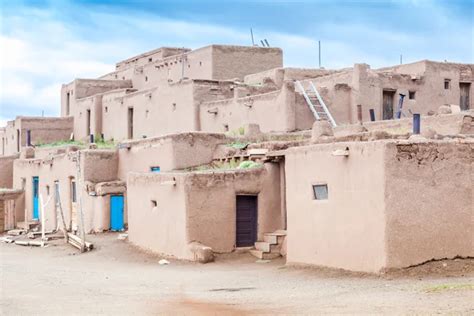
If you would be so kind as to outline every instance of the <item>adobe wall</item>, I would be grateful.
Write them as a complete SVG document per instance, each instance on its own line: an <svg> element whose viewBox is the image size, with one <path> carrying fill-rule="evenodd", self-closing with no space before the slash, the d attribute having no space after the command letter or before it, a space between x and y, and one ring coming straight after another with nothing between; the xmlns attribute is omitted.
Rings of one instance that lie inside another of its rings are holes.
<svg viewBox="0 0 474 316"><path fill-rule="evenodd" d="M27 131L31 130L31 144L36 145L68 140L73 130L73 118L49 117L29 117L19 116L14 120L8 122L3 133L0 135L2 138L1 143L6 145L1 152L5 155L11 155L19 152L22 148L26 146L27 140Z"/></svg>
<svg viewBox="0 0 474 316"><path fill-rule="evenodd" d="M338 72L334 70L319 69L301 68L294 68L287 67L283 68L277 68L264 71L247 75L243 78L245 83L251 85L259 85L263 84L265 80L269 79L273 81L280 88L284 81L290 80L294 81L299 80L313 79L319 77L324 76Z"/></svg>
<svg viewBox="0 0 474 316"><path fill-rule="evenodd" d="M170 135L126 142L119 146L118 153L118 179L125 181L129 172L150 172L150 167L160 167L160 171L168 171L176 169L181 169L209 163L212 161L214 151L218 145L228 141L223 134L212 134L195 132Z"/></svg>
<svg viewBox="0 0 474 316"><path fill-rule="evenodd" d="M184 52L189 52L191 49L182 48L162 47L157 49L143 53L116 63L116 69L119 70L129 67L134 66L142 66L146 64L154 61L163 59L167 57L180 54Z"/></svg>
<svg viewBox="0 0 474 316"><path fill-rule="evenodd" d="M387 268L397 268L415 265L434 259L438 259L474 256L473 229L474 199L474 141L468 141L463 142L451 141L447 142L434 141L417 143L400 142L396 144L392 143L388 144L385 156L386 175L385 182L386 218Z"/></svg>
<svg viewBox="0 0 474 316"><path fill-rule="evenodd" d="M0 156L0 188L12 188L13 186L13 161L19 157L18 153L14 155L6 156Z"/></svg>
<svg viewBox="0 0 474 316"><path fill-rule="evenodd" d="M267 163L261 168L245 170L209 171L192 173L187 175L185 184L186 188L187 221L188 241L195 241L212 248L214 252L230 252L235 249L236 241L236 195L258 195L258 236L261 241L264 233L271 232L283 228L284 224L280 210L280 179L279 164Z"/></svg>
<svg viewBox="0 0 474 316"><path fill-rule="evenodd" d="M263 94L211 102L205 102L200 105L199 113L201 128L202 131L217 132L235 131L246 124L259 124L262 132L283 131L294 131L296 127L295 93L292 82L286 82L281 89Z"/></svg>
<svg viewBox="0 0 474 316"><path fill-rule="evenodd" d="M28 222L33 219L33 183L32 178L35 176L39 177L39 193L42 197L44 204L51 197L45 209L45 224L46 230L54 230L59 224L60 216L59 209L56 209L54 200L55 190L55 181L59 182L61 202L66 223L70 229L72 218L72 201L71 180L76 179L77 195L78 202L82 195L82 199L85 228L86 232L107 230L110 222L103 220L102 214L108 211L97 207L105 207L109 204L99 201L99 197L89 195L86 183L107 181L112 178L113 166L117 159L114 151L93 151L83 150L81 154L81 184L77 180L76 159L78 152L70 152L53 154L45 158L19 159L14 161L14 180L13 187L17 189L24 189L25 195L25 206L17 215L17 221L23 221L26 215ZM76 218L77 224L80 218Z"/></svg>
<svg viewBox="0 0 474 316"><path fill-rule="evenodd" d="M285 156L287 219L287 262L311 264L360 271L377 272L386 265L385 227L384 174L384 142L377 141L368 143L344 143L316 145L289 149ZM312 184L328 184L328 200L314 200ZM336 150L344 149L349 148L349 157L331 155Z"/></svg>
<svg viewBox="0 0 474 316"><path fill-rule="evenodd" d="M279 48L269 48L245 46L212 45L212 69L212 79L223 80L237 78L242 80L246 75L256 73L274 68L283 67L283 51Z"/></svg>
<svg viewBox="0 0 474 316"><path fill-rule="evenodd" d="M362 105L363 121L370 121L369 109L374 109L376 120L383 120L383 90L394 92L393 102L394 114L398 108L399 94L406 95L403 105L403 113L411 118L411 113L427 114L431 112L436 112L441 105L450 104L460 104L460 82L474 83L473 65L466 64L439 63L426 61L416 63L374 70L365 64L355 64L353 69L310 80L315 84L323 99L328 106L338 125L343 124L357 123L357 104ZM470 107L474 108L474 103L472 96L474 92L474 84L471 84L470 97ZM444 79L450 79L450 88L445 90ZM415 92L414 100L409 98L409 91Z"/></svg>
<svg viewBox="0 0 474 316"><path fill-rule="evenodd" d="M468 111L454 114L429 116L423 115L421 117L421 131L430 129L434 130L438 135L474 134L474 128L468 128L469 123L474 125L474 111ZM403 118L398 120L390 120L370 122L364 122L364 127L369 131L383 130L392 133L398 134L411 133L413 130L413 118ZM350 124L345 126L336 126L335 133L342 132L351 128Z"/></svg>
<svg viewBox="0 0 474 316"><path fill-rule="evenodd" d="M191 259L193 258L188 248L185 190L185 174L135 173L129 173L127 181L128 207L129 208L128 217L129 228L128 229L128 238L130 242L142 248L158 253L182 259ZM174 181L177 185L173 185Z"/></svg>
<svg viewBox="0 0 474 316"><path fill-rule="evenodd" d="M132 82L129 80L114 80L92 79L76 79L72 82L61 87L61 116L69 116L73 115L77 112L76 105L77 100L112 90L130 88L132 88ZM68 114L67 99L68 101L67 95L69 92L69 112Z"/></svg>

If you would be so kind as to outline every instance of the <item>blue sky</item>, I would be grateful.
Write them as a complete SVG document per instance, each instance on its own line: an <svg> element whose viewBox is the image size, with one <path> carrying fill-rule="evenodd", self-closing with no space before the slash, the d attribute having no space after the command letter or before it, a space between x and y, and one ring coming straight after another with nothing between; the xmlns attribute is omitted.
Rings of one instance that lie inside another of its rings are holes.
<svg viewBox="0 0 474 316"><path fill-rule="evenodd" d="M405 63L425 59L474 63L474 1L406 0L391 1L373 0L335 1L328 0L312 1L253 0L155 1L136 0L94 1L46 0L42 1L0 0L0 126L17 115L58 115L61 85L77 77L93 78L113 70L115 62L139 53L162 46L170 46L196 48L213 43L251 45L249 28L253 28L255 40L267 39L271 45L283 48L285 66L314 67L318 66L317 41L322 40L322 65L327 68L349 67L357 62L366 62L375 68L399 63L400 53Z"/></svg>

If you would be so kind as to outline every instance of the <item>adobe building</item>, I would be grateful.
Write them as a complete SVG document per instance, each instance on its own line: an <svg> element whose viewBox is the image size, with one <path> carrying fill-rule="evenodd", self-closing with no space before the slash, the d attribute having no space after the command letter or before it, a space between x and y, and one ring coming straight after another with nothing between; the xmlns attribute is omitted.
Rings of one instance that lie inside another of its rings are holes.
<svg viewBox="0 0 474 316"><path fill-rule="evenodd" d="M30 143L36 145L47 144L59 141L69 140L72 135L73 129L73 119L68 117L31 117L19 116L14 120L8 121L6 127L0 128L0 137L1 143L0 152L0 156L6 156L19 153L23 147L27 146L28 137L28 133L30 133Z"/></svg>
<svg viewBox="0 0 474 316"><path fill-rule="evenodd" d="M472 178L474 118L472 97L473 66L425 61L375 70L364 64L339 70L283 68L281 49L271 48L212 45L200 49L160 48L117 63L115 71L96 79L76 79L61 88L61 118L18 118L1 131L2 144L0 162L0 217L6 229L17 227L28 229L42 221L47 231L63 229L90 233L127 230L130 242L144 249L180 259L208 262L214 254L227 253L243 247L262 260L284 255L290 264L312 264L358 271L375 272L414 265L435 259L473 256L472 232L473 196ZM414 135L412 114L421 114L421 135ZM399 94L405 94L401 118L397 118Z"/></svg>

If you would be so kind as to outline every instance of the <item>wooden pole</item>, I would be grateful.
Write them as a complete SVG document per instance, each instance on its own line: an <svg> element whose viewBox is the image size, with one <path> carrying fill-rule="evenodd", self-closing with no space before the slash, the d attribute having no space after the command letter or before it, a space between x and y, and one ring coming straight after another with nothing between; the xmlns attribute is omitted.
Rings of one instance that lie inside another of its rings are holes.
<svg viewBox="0 0 474 316"><path fill-rule="evenodd" d="M83 185L81 181L81 164L80 159L81 155L81 151L78 151L77 154L76 167L77 175L77 179L76 194L78 194L79 212L80 217L81 235L81 252L85 252L86 251L85 242L85 236L84 219L82 206L82 193Z"/></svg>
<svg viewBox="0 0 474 316"><path fill-rule="evenodd" d="M58 184L56 195L57 193L57 205L59 209L60 213L60 215L63 227L63 231L66 244L68 241L68 237L66 224L64 215L61 202L60 191L59 186Z"/></svg>

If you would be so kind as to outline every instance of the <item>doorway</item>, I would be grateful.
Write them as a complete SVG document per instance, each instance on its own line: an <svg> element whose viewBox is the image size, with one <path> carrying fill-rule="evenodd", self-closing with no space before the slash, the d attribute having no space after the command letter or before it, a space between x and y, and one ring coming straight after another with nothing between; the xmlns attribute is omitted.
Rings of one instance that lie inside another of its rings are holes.
<svg viewBox="0 0 474 316"><path fill-rule="evenodd" d="M110 200L110 230L115 231L120 231L124 229L124 199L123 195L111 195Z"/></svg>
<svg viewBox="0 0 474 316"><path fill-rule="evenodd" d="M127 123L128 129L128 139L133 139L133 117L134 113L133 108L128 108L128 125Z"/></svg>
<svg viewBox="0 0 474 316"><path fill-rule="evenodd" d="M86 112L86 133L88 137L91 133L91 111L89 108Z"/></svg>
<svg viewBox="0 0 474 316"><path fill-rule="evenodd" d="M39 218L39 177L35 176L32 181L33 189L32 187L33 203L33 220L38 220Z"/></svg>
<svg viewBox="0 0 474 316"><path fill-rule="evenodd" d="M246 247L253 246L257 240L258 204L258 197L254 195L236 195L236 247Z"/></svg>
<svg viewBox="0 0 474 316"><path fill-rule="evenodd" d="M70 178L70 199L71 203L70 212L70 221L69 226L72 231L76 231L78 230L77 217L77 191L76 182L74 178Z"/></svg>
<svg viewBox="0 0 474 316"><path fill-rule="evenodd" d="M386 120L393 119L394 115L394 109L393 105L394 101L395 91L391 90L383 90L383 116L383 120Z"/></svg>
<svg viewBox="0 0 474 316"><path fill-rule="evenodd" d="M470 106L470 93L471 83L460 83L460 106L461 110L469 110Z"/></svg>
<svg viewBox="0 0 474 316"><path fill-rule="evenodd" d="M17 129L16 142L17 140L17 152L20 152L20 148L21 136L20 131L21 130Z"/></svg>

